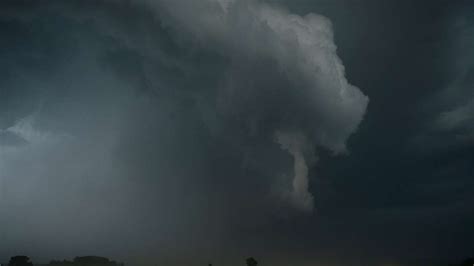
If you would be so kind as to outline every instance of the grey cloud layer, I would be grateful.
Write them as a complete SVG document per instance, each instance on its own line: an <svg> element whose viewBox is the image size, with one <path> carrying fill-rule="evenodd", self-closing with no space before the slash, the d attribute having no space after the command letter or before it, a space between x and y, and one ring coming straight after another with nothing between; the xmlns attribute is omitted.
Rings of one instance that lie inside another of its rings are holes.
<svg viewBox="0 0 474 266"><path fill-rule="evenodd" d="M474 43L474 21L471 16L472 6L467 6L454 9L447 22L446 31L446 35L450 37L443 41L443 71L446 84L429 98L425 101L429 111L434 113L427 134L433 136L439 144L434 146L448 146L448 147L468 145L469 146L474 143L474 81L473 77L474 69L473 53Z"/></svg>

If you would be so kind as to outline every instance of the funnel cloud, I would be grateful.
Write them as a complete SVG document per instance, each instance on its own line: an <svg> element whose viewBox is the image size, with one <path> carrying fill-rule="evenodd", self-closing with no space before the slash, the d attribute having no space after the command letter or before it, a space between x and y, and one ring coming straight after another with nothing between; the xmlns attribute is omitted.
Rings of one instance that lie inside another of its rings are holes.
<svg viewBox="0 0 474 266"><path fill-rule="evenodd" d="M282 149L286 151L293 157L294 163L294 176L292 182L292 188L289 195L291 202L299 209L306 211L311 211L313 208L313 196L309 191L309 184L308 173L310 165L309 166L305 156L304 151L311 147L304 135L296 133L288 133L276 132L276 141L280 144Z"/></svg>

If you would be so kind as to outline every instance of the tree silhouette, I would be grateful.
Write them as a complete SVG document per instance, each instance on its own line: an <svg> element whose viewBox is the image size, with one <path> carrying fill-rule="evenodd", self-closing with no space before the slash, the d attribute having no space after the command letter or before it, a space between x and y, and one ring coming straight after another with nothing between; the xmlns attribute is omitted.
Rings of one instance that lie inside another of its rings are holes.
<svg viewBox="0 0 474 266"><path fill-rule="evenodd" d="M257 266L258 262L252 257L248 258L247 257L246 262L247 266Z"/></svg>
<svg viewBox="0 0 474 266"><path fill-rule="evenodd" d="M13 258L12 256L9 262L8 266L33 266L33 263L31 262L29 257L25 256L14 256Z"/></svg>

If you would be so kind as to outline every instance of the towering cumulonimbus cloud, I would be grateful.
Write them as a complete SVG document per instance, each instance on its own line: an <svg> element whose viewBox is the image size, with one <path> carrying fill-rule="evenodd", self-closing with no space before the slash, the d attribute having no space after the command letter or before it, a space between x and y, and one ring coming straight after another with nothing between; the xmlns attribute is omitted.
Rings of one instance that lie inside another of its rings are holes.
<svg viewBox="0 0 474 266"><path fill-rule="evenodd" d="M295 15L281 8L251 0L226 0L180 1L145 1L157 10L168 22L171 26L184 31L195 37L198 43L215 46L220 53L230 57L235 73L229 75L227 84L220 89L224 112L245 116L261 123L268 121L274 122L267 135L277 135L277 141L294 159L293 199L305 210L312 210L312 197L308 190L308 167L301 149L308 145L322 146L336 154L346 151L346 140L356 130L364 115L369 99L356 87L348 83L342 63L336 52L331 21L320 15L310 13L304 16ZM250 82L245 80L256 80L255 76L267 75L266 71L273 68L276 73L269 78L273 84L267 80ZM247 106L256 102L264 107L249 111ZM274 84L281 82L286 84L283 89ZM288 131L299 133L295 134L280 133ZM260 62L265 60L269 63L262 65ZM302 141L306 137L311 141ZM252 129L255 133L255 122Z"/></svg>
<svg viewBox="0 0 474 266"><path fill-rule="evenodd" d="M117 251L122 249L110 243L129 238L137 246L151 250L160 245L179 245L185 248L196 231L203 232L211 249L221 234L233 226L226 215L237 207L253 218L266 213L268 193L277 176L290 176L280 194L296 208L308 212L314 207L310 178L315 149L326 149L336 154L345 152L347 138L355 132L365 113L369 98L346 80L342 63L337 55L330 19L314 14L299 16L279 7L253 0L143 0L139 1L101 1L85 5L81 2L52 1L29 9L22 6L0 9L0 14L13 22L10 26L23 35L6 36L3 68L11 74L1 85L5 92L0 100L0 175L2 190L2 228L9 228L6 240L20 246L23 240L50 241L44 237L55 233L58 237L72 239L69 249L79 244L85 254L95 247L85 243L100 235L107 235L99 245ZM25 215L34 215L39 226L29 225ZM78 208L88 210L80 217L69 214ZM102 231L105 223L110 225L107 232ZM239 219L241 223L255 223Z"/></svg>
<svg viewBox="0 0 474 266"><path fill-rule="evenodd" d="M346 149L346 141L356 130L363 118L369 99L356 87L350 84L345 77L345 69L338 55L334 39L331 21L324 16L312 13L302 16L291 13L283 8L254 0L206 0L200 1L186 0L182 1L166 0L140 0L139 3L150 9L166 28L171 29L177 39L187 42L196 49L211 50L230 62L225 71L226 75L214 77L220 81L216 89L215 107L201 106L201 112L206 113L215 108L219 114L217 120L218 128L231 123L231 128L223 131L232 131L243 126L246 136L238 136L245 139L261 135L270 140L277 134L277 143L294 158L294 169L292 203L299 202L300 209L311 210L313 205L309 187L308 175L309 171L308 159L299 150L309 145L321 146L335 154L345 153ZM129 48L146 57L163 57L162 53L154 51L147 43L142 44L130 39L129 33L113 28L109 25L103 26L104 19L93 17L102 27ZM163 86L162 81L156 78L153 72L144 70L146 82L155 87ZM154 66L153 58L142 65ZM296 134L285 134L280 132L299 132ZM197 87L194 94L199 95ZM146 41L150 38L139 37ZM301 136L308 141L301 141ZM283 146L294 147L289 149Z"/></svg>
<svg viewBox="0 0 474 266"><path fill-rule="evenodd" d="M343 66L336 52L331 23L327 18L314 14L299 16L279 7L253 0L179 0L99 1L90 2L57 0L31 6L11 4L0 7L0 13L8 30L2 37L2 69L8 79L0 79L3 94L0 98L0 228L8 228L4 235L13 248L32 243L25 253L52 252L61 249L75 250L85 254L101 250L105 253L156 255L156 247L171 247L188 253L223 250L221 237L265 220L273 212L275 183L280 184L276 198L285 200L298 210L310 212L314 205L310 178L316 150L326 149L335 154L346 152L346 140L355 132L365 113L368 98L346 80ZM130 239L129 246L115 245L122 239ZM37 244L46 242L52 244L40 251ZM197 242L196 238L206 239L206 244ZM281 176L285 178L281 183L275 180ZM64 237L71 240L64 246Z"/></svg>

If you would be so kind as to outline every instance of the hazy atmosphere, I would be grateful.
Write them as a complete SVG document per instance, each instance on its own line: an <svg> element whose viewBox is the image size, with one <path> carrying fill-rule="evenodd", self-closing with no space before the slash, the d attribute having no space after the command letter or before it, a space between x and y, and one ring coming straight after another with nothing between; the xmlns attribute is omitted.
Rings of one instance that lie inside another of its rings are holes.
<svg viewBox="0 0 474 266"><path fill-rule="evenodd" d="M245 258L254 256L262 266L335 265L419 265L447 265L474 255L474 1L454 0L145 0L53 1L0 0L0 263L6 263L13 255L27 255L37 264L87 255L107 256L128 265L245 265Z"/></svg>

